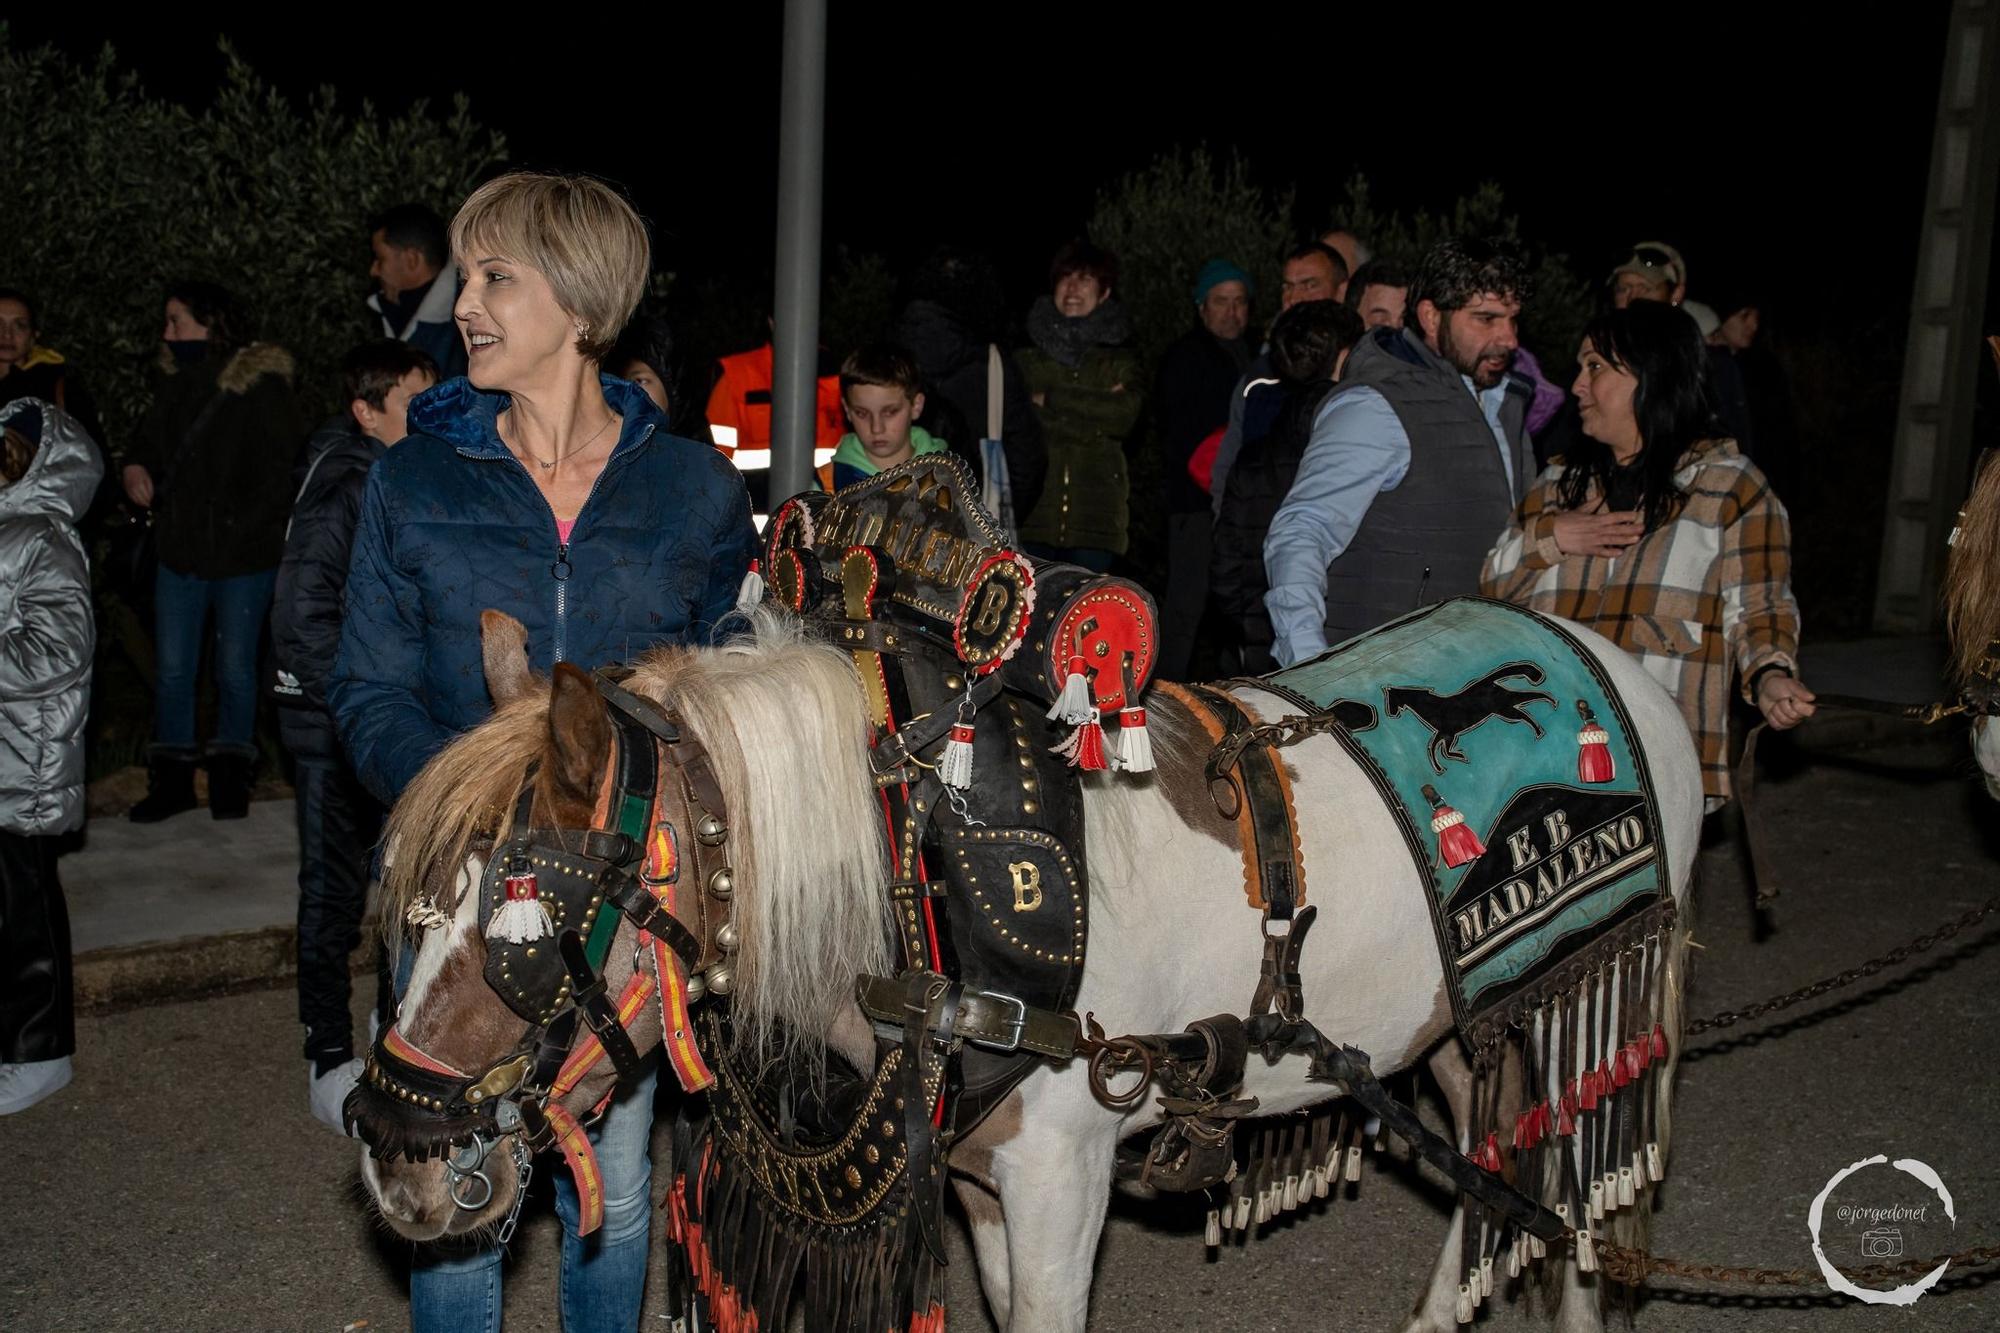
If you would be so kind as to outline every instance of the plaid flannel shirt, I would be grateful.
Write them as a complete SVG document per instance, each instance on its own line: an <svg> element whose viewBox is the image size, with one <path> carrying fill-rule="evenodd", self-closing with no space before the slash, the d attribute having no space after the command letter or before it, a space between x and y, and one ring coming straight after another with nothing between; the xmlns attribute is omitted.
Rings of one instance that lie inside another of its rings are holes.
<svg viewBox="0 0 2000 1333"><path fill-rule="evenodd" d="M1582 623L1627 650L1678 703L1699 751L1705 793L1712 809L1731 793L1728 765L1729 692L1739 677L1748 702L1747 681L1764 665L1777 663L1795 672L1801 619L1790 586L1790 537L1787 513L1759 469L1728 440L1712 440L1691 448L1674 479L1687 498L1679 516L1615 558L1562 555L1553 536L1563 464L1552 461L1525 496L1511 524L1485 559L1481 589L1489 596Z"/></svg>

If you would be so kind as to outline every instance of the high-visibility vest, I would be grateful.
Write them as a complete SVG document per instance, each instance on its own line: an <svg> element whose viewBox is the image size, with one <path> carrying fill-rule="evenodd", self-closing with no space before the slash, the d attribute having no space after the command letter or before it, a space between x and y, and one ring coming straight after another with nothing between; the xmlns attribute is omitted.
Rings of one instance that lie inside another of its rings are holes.
<svg viewBox="0 0 2000 1333"><path fill-rule="evenodd" d="M774 346L768 343L758 348L721 358L721 376L711 394L706 413L717 447L726 452L770 449ZM817 379L815 410L815 444L818 451L835 449L846 429L838 376L822 376Z"/></svg>

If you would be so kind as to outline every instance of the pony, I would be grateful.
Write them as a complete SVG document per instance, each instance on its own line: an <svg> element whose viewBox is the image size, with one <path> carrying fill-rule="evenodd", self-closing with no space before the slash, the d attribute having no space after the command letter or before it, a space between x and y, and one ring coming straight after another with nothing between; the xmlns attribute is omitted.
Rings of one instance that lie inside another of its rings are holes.
<svg viewBox="0 0 2000 1333"><path fill-rule="evenodd" d="M856 974L888 969L883 881L887 868L867 752L868 707L850 654L809 638L798 620L766 608L751 613L747 633L715 649L657 649L633 661L626 689L675 710L710 753L731 816L739 974L730 997L738 1036L777 1057L786 1036L872 1069L874 1036L851 995ZM586 829L605 790L614 737L604 701L585 674L563 663L546 680L528 674L519 626L488 612L484 660L497 711L441 753L398 803L388 826L387 917L419 919L415 973L395 1028L428 1057L457 1070L481 1070L513 1049L525 1027L482 980L484 949L474 892L491 845L506 838L517 793L532 783L533 825ZM1162 691L1149 696L1157 770L1144 779L1090 772L1082 780L1092 933L1076 1004L1114 1033L1170 1033L1207 1014L1240 1012L1259 981L1259 919L1245 907L1238 826L1214 809L1203 768L1209 745L1196 720ZM1337 741L1317 735L1285 748L1314 904L1339 926L1313 938L1301 961L1307 1017L1324 1033L1368 1052L1379 1076L1428 1062L1460 1127L1472 1124L1472 1070L1457 1039L1423 886L1395 819ZM1081 1331L1120 1140L1160 1123L1152 1098L1115 1113L1094 1097L1083 1063L1041 1065L952 1150L953 1185L969 1219L981 1284L997 1323L1013 1333ZM1622 698L1651 770L1677 924L1665 952L1668 1029L1677 1037L1689 888L1701 828L1702 794L1695 752L1677 708L1631 659L1589 631L1570 626ZM517 1193L517 1167L491 1163L491 1196L474 1209L458 1205L443 1161L364 1157L363 1178L387 1224L414 1240L500 1227ZM1296 1112L1337 1096L1335 1088L1308 1080L1303 1057L1250 1060L1242 1092L1270 1116ZM1465 1208L1461 1203L1406 1333L1454 1330ZM1598 1281L1564 1262L1555 1317L1564 1333L1602 1329ZM1231 695L1257 721L1275 721L1297 707L1242 680ZM636 965L633 926L621 923L605 979L614 994ZM609 1093L612 1075L601 1065L564 1099L579 1114ZM662 1040L657 1016L631 1028L642 1050Z"/></svg>

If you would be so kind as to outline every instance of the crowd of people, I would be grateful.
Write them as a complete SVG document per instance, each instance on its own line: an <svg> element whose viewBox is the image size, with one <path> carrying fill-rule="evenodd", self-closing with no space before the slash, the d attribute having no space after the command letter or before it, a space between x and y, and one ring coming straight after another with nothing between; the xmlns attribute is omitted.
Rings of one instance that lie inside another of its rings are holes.
<svg viewBox="0 0 2000 1333"><path fill-rule="evenodd" d="M1785 728L1813 712L1800 672L1786 515L1754 443L1784 429L1737 364L1758 338L1759 308L1747 299L1689 302L1687 264L1672 246L1643 242L1614 268L1579 347L1527 352L1519 332L1532 287L1519 257L1481 239L1447 239L1410 264L1371 255L1364 238L1337 230L1290 248L1269 320L1244 256L1214 256L1186 275L1189 325L1149 371L1137 352L1117 255L1081 239L1057 252L1011 346L994 266L976 254L941 248L907 275L901 309L880 339L825 361L815 411L820 485L836 489L927 453L962 455L1029 554L1104 571L1131 560L1136 508L1165 515L1159 675L1258 673L1298 663L1430 601L1484 594L1576 620L1630 651L1682 707L1713 806L1729 796L1726 740L1733 697ZM487 714L479 616L496 607L524 623L533 664L605 665L659 643L707 643L726 621L757 548L754 499L737 467L770 447L772 350L767 343L705 366L684 355L663 318L637 314L651 264L647 228L615 189L585 178L515 172L475 191L449 224L419 205L391 209L370 224L373 336L345 357L339 417L313 427L302 417L293 357L254 336L254 311L212 282L177 282L161 295L160 372L151 408L118 455L117 490L152 522L156 684L147 791L128 818L152 824L196 810L198 772L215 820L247 813L261 708L272 706L293 769L299 842L298 993L310 1111L333 1128L360 1069L349 979L385 811L432 757ZM95 634L80 524L109 465L93 406L24 293L0 288L0 712L13 736L0 762L0 1115L26 1108L67 1083L73 1050L67 928L53 849L84 818L82 742ZM648 1224L647 1081L626 1091L594 1132L604 1175L605 1225L588 1243L575 1238L576 1200L561 1189L565 1305L587 1328L634 1326ZM418 1263L411 1297L417 1329L498 1325L499 1249L489 1246ZM1164 484L1135 493L1134 450L1155 440ZM379 1022L408 976L377 982ZM216 707L197 707L206 645Z"/></svg>

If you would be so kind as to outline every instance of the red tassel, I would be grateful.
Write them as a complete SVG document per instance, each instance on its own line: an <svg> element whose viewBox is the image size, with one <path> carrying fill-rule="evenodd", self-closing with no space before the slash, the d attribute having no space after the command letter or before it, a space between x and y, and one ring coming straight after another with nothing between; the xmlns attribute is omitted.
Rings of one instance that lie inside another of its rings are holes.
<svg viewBox="0 0 2000 1333"><path fill-rule="evenodd" d="M1567 1137L1575 1135L1576 1129L1577 1097L1576 1083L1573 1079L1561 1096L1557 1131L1560 1136Z"/></svg>
<svg viewBox="0 0 2000 1333"><path fill-rule="evenodd" d="M1512 1146L1517 1153L1525 1150L1533 1146L1533 1110L1518 1114L1512 1137Z"/></svg>
<svg viewBox="0 0 2000 1333"><path fill-rule="evenodd" d="M1631 1080L1632 1076L1629 1071L1629 1062L1631 1058L1631 1051L1629 1046L1619 1048L1611 1064L1610 1081L1614 1090L1624 1088Z"/></svg>
<svg viewBox="0 0 2000 1333"><path fill-rule="evenodd" d="M1668 1054L1668 1044L1664 1032L1663 1025L1656 1023L1652 1036L1652 1054L1655 1060L1664 1060Z"/></svg>
<svg viewBox="0 0 2000 1333"><path fill-rule="evenodd" d="M1433 786L1426 784L1422 789L1424 795L1431 802L1433 810L1431 826L1438 839L1440 859L1446 868L1455 868L1475 860L1485 853L1486 847L1458 810L1446 804Z"/></svg>
<svg viewBox="0 0 2000 1333"><path fill-rule="evenodd" d="M1609 748L1609 734L1596 720L1590 706L1580 698L1576 705L1584 724L1578 734L1579 751L1578 776L1581 782L1592 784L1608 783L1615 779L1615 763Z"/></svg>
<svg viewBox="0 0 2000 1333"><path fill-rule="evenodd" d="M1087 721L1080 724L1063 743L1053 748L1052 752L1065 757L1071 766L1086 771L1102 771L1108 767L1105 750L1102 726L1096 715L1092 714Z"/></svg>
<svg viewBox="0 0 2000 1333"><path fill-rule="evenodd" d="M1497 1141L1497 1135L1489 1133L1478 1161L1482 1168L1492 1173L1498 1173L1503 1166Z"/></svg>

